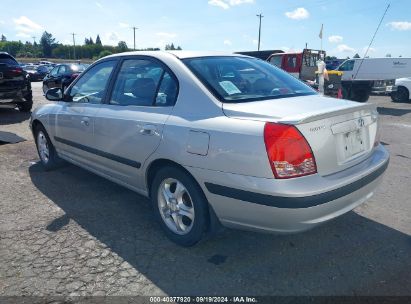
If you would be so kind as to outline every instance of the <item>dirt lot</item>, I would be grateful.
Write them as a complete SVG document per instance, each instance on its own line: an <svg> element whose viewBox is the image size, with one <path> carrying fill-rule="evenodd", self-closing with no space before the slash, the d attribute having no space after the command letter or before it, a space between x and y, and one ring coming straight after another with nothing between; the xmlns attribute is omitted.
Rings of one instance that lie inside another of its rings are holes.
<svg viewBox="0 0 411 304"><path fill-rule="evenodd" d="M189 249L177 247L166 239L154 221L147 200L132 192L74 166L69 165L54 172L44 172L38 162L38 158L28 125L29 116L13 110L0 110L0 131L13 132L28 140L22 143L0 145L0 295L214 295L411 295L411 104L392 103L388 97L372 97L370 102L378 104L383 124L383 142L391 154L391 162L383 183L376 194L368 203L325 225L303 234L281 236L226 230L216 238ZM36 106L46 102L42 96L40 83L34 84Z"/></svg>

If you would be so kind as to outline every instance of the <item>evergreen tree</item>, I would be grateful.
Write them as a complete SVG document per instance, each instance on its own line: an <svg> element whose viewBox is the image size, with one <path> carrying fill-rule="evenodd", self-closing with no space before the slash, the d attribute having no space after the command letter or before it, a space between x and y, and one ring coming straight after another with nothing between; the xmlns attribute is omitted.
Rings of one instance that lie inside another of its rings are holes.
<svg viewBox="0 0 411 304"><path fill-rule="evenodd" d="M102 45L102 43L99 35L97 35L95 44L100 45Z"/></svg>
<svg viewBox="0 0 411 304"><path fill-rule="evenodd" d="M1 38L1 42L6 42L7 40L6 35L5 37L2 33Z"/></svg>
<svg viewBox="0 0 411 304"><path fill-rule="evenodd" d="M49 57L52 55L52 51L56 44L55 38L53 38L52 34L51 34L46 31L45 31L42 36L40 40L40 44L42 48L44 56Z"/></svg>

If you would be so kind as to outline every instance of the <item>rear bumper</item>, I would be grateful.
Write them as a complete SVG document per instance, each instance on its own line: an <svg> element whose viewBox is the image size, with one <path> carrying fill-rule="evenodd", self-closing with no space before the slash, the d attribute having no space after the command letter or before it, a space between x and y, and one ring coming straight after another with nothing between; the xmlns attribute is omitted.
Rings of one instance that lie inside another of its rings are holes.
<svg viewBox="0 0 411 304"><path fill-rule="evenodd" d="M303 231L334 218L353 209L370 198L381 181L389 161L388 152L380 145L367 160L355 166L341 172L327 176L314 175L295 179L281 180L243 176L201 169L187 168L201 184L208 200L222 224L229 227L251 230L285 233Z"/></svg>
<svg viewBox="0 0 411 304"><path fill-rule="evenodd" d="M13 104L25 102L26 96L27 98L31 97L31 90L26 87L22 88L18 88L7 90L0 90L0 106L8 107L8 104Z"/></svg>

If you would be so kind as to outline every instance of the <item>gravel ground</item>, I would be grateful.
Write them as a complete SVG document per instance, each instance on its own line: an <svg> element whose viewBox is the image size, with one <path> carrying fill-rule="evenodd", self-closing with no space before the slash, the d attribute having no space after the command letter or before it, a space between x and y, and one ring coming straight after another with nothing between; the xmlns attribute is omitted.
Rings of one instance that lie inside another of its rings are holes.
<svg viewBox="0 0 411 304"><path fill-rule="evenodd" d="M88 295L323 295L411 295L411 179L411 104L392 103L388 97L372 97L370 102L378 104L383 124L383 141L391 155L391 162L383 183L374 197L364 205L331 222L305 233L281 236L226 230L215 238L188 249L176 246L168 241L155 223L147 200L139 195L77 167L70 165L52 172L45 172L39 164L28 123L29 116L14 110L0 109L0 131L12 132L28 140L20 143L0 145L0 296L31 295L63 296ZM46 103L41 93L41 83L34 83L35 106Z"/></svg>

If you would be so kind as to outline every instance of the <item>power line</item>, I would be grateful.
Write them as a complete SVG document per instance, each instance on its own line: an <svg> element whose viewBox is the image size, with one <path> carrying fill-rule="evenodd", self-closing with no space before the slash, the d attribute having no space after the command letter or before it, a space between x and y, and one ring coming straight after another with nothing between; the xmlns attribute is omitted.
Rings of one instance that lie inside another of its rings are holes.
<svg viewBox="0 0 411 304"><path fill-rule="evenodd" d="M261 34L261 23L262 19L264 16L263 17L262 13L259 14L255 16L259 17L259 28L258 43L258 51L260 51Z"/></svg>
<svg viewBox="0 0 411 304"><path fill-rule="evenodd" d="M356 79L357 76L365 58L368 54L370 48L373 43L379 29L390 7L390 4L388 4L381 19L373 36L362 59L355 75L354 79Z"/></svg>

